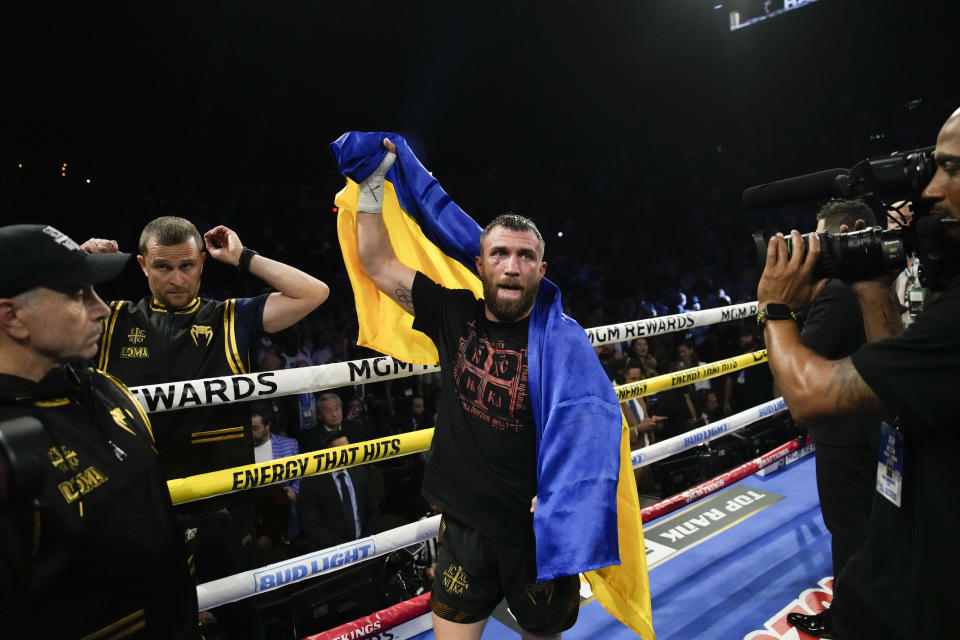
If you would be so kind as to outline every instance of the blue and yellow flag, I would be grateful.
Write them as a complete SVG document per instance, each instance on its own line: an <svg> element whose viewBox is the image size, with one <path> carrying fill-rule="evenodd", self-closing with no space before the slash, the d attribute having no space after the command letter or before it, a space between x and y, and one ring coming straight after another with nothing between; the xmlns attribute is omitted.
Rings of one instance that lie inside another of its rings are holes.
<svg viewBox="0 0 960 640"><path fill-rule="evenodd" d="M598 600L609 612L647 640L653 640L649 589L639 505L630 458L628 432L615 394L582 327L562 311L559 289L547 279L542 279L531 316L528 345L528 384L537 432L538 503L534 516L538 581L585 572ZM412 329L413 317L382 292L365 276L357 253L356 230L357 183L371 174L386 154L381 142L385 136L397 145L397 160L386 176L383 213L393 247L400 261L444 286L471 290L478 299L483 292L474 264L482 228L452 201L412 152L404 139L397 134L349 132L330 145L348 184L335 198L339 209L338 232L347 270L354 290L360 329L358 343L407 362L437 365L438 355L429 337Z"/></svg>

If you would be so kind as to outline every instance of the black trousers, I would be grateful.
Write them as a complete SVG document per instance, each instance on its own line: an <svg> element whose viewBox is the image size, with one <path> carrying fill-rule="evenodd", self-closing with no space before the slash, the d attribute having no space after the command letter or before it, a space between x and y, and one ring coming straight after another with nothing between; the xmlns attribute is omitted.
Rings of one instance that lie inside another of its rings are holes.
<svg viewBox="0 0 960 640"><path fill-rule="evenodd" d="M832 554L834 577L838 576L849 558L863 545L867 535L872 507L877 465L876 450L867 446L838 446L816 443L816 478L823 519L832 536Z"/></svg>
<svg viewBox="0 0 960 640"><path fill-rule="evenodd" d="M836 635L841 640L905 640L903 637L893 632L873 614L848 581L839 581L835 582L835 594L830 608L831 618Z"/></svg>
<svg viewBox="0 0 960 640"><path fill-rule="evenodd" d="M198 581L202 583L258 567L257 542L252 504L241 504L214 511L180 515L181 524L189 531L188 549L194 554ZM211 610L220 625L222 636L225 640L260 640L264 638L260 615L254 598L246 598L239 601L222 605Z"/></svg>

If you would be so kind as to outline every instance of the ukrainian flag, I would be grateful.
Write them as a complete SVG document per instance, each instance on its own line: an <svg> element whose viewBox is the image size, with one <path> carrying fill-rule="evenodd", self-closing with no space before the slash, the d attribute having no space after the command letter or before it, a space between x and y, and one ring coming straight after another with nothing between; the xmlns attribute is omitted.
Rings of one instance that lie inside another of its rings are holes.
<svg viewBox="0 0 960 640"><path fill-rule="evenodd" d="M585 572L597 599L609 612L647 640L654 639L644 543L627 430L615 394L582 327L562 311L559 288L543 278L531 316L528 345L528 384L537 431L538 504L534 516L538 581ZM386 177L383 213L393 247L402 262L448 288L470 289L478 299L483 291L474 267L481 228L452 201L412 152L404 139L397 134L347 132L330 146L348 183L337 196L339 241L355 295L360 331L357 343L407 362L437 365L438 355L429 337L412 329L413 317L382 292L365 276L357 253L356 230L357 183L372 173L386 154L381 142L385 136L397 145L398 158Z"/></svg>

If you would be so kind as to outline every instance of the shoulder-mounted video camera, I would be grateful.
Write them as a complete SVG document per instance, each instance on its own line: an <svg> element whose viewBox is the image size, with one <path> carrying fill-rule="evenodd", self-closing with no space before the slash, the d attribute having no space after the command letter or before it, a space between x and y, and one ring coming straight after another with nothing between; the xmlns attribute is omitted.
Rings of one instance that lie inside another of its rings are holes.
<svg viewBox="0 0 960 640"><path fill-rule="evenodd" d="M930 215L930 202L922 200L921 193L936 172L932 146L861 161L849 169L831 169L747 188L743 194L744 208L751 210L828 198L863 199L884 221L896 208L889 203L897 201L909 201L914 215L908 224L894 229L876 227L840 234L817 232L821 246L821 255L813 275L818 278L839 278L850 282L902 269L910 255L917 254L920 262L920 283L930 289L941 290L960 273L960 246L947 240L949 229L960 226L960 220ZM768 240L775 231L756 231L753 235L760 266L765 263Z"/></svg>

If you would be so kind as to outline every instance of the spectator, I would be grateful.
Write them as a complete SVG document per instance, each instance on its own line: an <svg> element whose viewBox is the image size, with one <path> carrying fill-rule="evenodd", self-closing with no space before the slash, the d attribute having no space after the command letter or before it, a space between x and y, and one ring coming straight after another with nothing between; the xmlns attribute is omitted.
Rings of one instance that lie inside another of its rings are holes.
<svg viewBox="0 0 960 640"><path fill-rule="evenodd" d="M297 479L280 484L261 488L271 490L268 495L260 496L260 507L257 511L258 525L258 543L262 555L274 557L273 551L281 544L287 544L300 535L299 519L295 508L301 480ZM250 407L255 460L258 463L299 454L298 444L295 439L271 433L272 411L268 405L256 403Z"/></svg>
<svg viewBox="0 0 960 640"><path fill-rule="evenodd" d="M743 368L724 377L724 412L728 416L766 402L773 398L773 378L767 365L761 364ZM738 340L739 354L745 354L752 353L760 348L751 322L742 326Z"/></svg>
<svg viewBox="0 0 960 640"><path fill-rule="evenodd" d="M697 359L694 345L692 341L688 340L684 340L676 347L677 360L673 362L671 369L677 371L693 368L705 364ZM711 382L708 380L700 380L693 384L694 390L706 390L711 388Z"/></svg>
<svg viewBox="0 0 960 640"><path fill-rule="evenodd" d="M699 421L702 424L708 424L722 420L724 416L717 392L712 389L699 390L695 395L695 405L698 409Z"/></svg>
<svg viewBox="0 0 960 640"><path fill-rule="evenodd" d="M366 431L363 423L348 419L344 419L342 401L339 395L330 391L319 396L317 403L320 422L319 427L301 435L300 443L303 451L312 451L322 448L333 433L342 432L353 442L362 442L373 438L374 434Z"/></svg>
<svg viewBox="0 0 960 640"><path fill-rule="evenodd" d="M320 475L307 477L302 480L298 504L303 535L312 550L323 549L373 534L376 520L379 514L376 499L371 490L367 466L357 466ZM324 448L347 446L351 442L342 431L334 431Z"/></svg>
<svg viewBox="0 0 960 640"><path fill-rule="evenodd" d="M641 397L629 400L620 405L627 420L630 431L630 445L632 450L642 448L656 442L658 432L662 423L666 421L666 417L649 415L645 399ZM634 470L638 491L656 494L659 489L656 485L651 464ZM624 383L627 384L645 379L643 370L637 361L629 360L625 366Z"/></svg>
<svg viewBox="0 0 960 640"><path fill-rule="evenodd" d="M409 408L399 414L395 420L392 432L398 434L413 431L424 428L428 426L426 418L426 405L423 397L415 395L410 398Z"/></svg>
<svg viewBox="0 0 960 640"><path fill-rule="evenodd" d="M640 367L643 378L649 378L658 375L657 360L650 351L649 344L646 338L642 337L638 337L633 340L630 347L630 359L633 365Z"/></svg>
<svg viewBox="0 0 960 640"><path fill-rule="evenodd" d="M621 377L624 362L623 355L616 347L618 345L610 344L603 344L595 347L595 351L606 374L611 382Z"/></svg>

